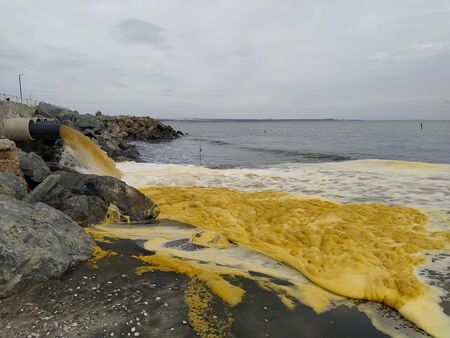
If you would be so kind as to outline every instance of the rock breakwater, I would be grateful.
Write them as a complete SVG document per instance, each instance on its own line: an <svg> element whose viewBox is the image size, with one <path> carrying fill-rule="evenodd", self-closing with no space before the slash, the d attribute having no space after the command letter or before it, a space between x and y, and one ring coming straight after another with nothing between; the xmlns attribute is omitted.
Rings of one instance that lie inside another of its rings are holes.
<svg viewBox="0 0 450 338"><path fill-rule="evenodd" d="M90 138L97 144L113 159L117 161L130 160L139 160L139 154L135 146L129 142L135 140L152 142L156 142L174 139L184 134L182 132L174 130L171 126L166 125L155 119L148 117L124 116L110 116L104 115L99 112L95 114L81 114L75 111L70 110L58 107L45 103L40 103L35 113L36 116L40 116L57 120L81 131L82 133ZM42 149L42 141L39 145L34 146L34 150ZM57 149L60 144L56 144Z"/></svg>

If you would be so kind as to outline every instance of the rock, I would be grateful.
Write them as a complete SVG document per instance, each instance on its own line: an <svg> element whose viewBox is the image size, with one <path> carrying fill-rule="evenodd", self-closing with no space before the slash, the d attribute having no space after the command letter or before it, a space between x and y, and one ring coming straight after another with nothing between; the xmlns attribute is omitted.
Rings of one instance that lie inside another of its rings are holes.
<svg viewBox="0 0 450 338"><path fill-rule="evenodd" d="M94 131L92 129L86 128L87 129L83 130L83 134L89 137L94 138L96 137L96 135Z"/></svg>
<svg viewBox="0 0 450 338"><path fill-rule="evenodd" d="M139 161L139 154L135 145L127 143L135 140L157 142L163 140L170 140L179 137L183 133L175 131L172 127L168 126L157 120L147 117L123 116L110 116L99 114L79 114L78 112L50 105L45 103L41 103L36 111L36 115L56 119L79 130L92 139L114 160L128 160ZM45 154L35 147L31 150L36 152L46 161L58 161L61 150L53 141L53 144L46 144L47 148L43 148L41 143L39 149L47 149ZM47 147L54 145L52 149Z"/></svg>
<svg viewBox="0 0 450 338"><path fill-rule="evenodd" d="M89 114L83 114L81 115L77 115L75 120L74 122L76 126L82 130L88 128L89 128L95 131L101 129L102 125L101 117Z"/></svg>
<svg viewBox="0 0 450 338"><path fill-rule="evenodd" d="M16 147L15 143L7 139L0 139L0 172L10 172L14 174L22 185L25 190L28 188L22 172L19 165L19 158ZM5 186L3 192L9 195L12 193L10 189ZM13 190L15 195L19 188ZM14 185L15 179L10 183ZM18 196L22 195L20 192Z"/></svg>
<svg viewBox="0 0 450 338"><path fill-rule="evenodd" d="M42 182L50 173L50 169L41 157L35 153L27 153L19 149L18 152L20 169L21 169L31 188L35 188L33 187L38 183Z"/></svg>
<svg viewBox="0 0 450 338"><path fill-rule="evenodd" d="M110 129L111 133L115 134L119 134L121 131L120 127L116 124L111 124L111 127L109 124L108 126Z"/></svg>
<svg viewBox="0 0 450 338"><path fill-rule="evenodd" d="M172 127L168 126L157 120L147 117L123 116L118 116L114 117L104 116L103 118L106 123L106 127L110 132L118 135L127 140L155 141L164 140L169 140L181 136L183 133L175 131Z"/></svg>
<svg viewBox="0 0 450 338"><path fill-rule="evenodd" d="M63 148L63 144L60 139L56 140L44 139L36 139L32 141L17 141L16 143L19 148L24 151L28 153L33 152L39 156L46 162L58 162L60 158Z"/></svg>
<svg viewBox="0 0 450 338"><path fill-rule="evenodd" d="M107 153L109 157L115 159L119 156L122 156L122 151L120 147L119 149L119 142L116 140L112 139L109 133L105 133L102 135L100 135L95 138L98 144L101 148L103 150Z"/></svg>
<svg viewBox="0 0 450 338"><path fill-rule="evenodd" d="M42 203L32 204L21 201L5 195L0 195L0 255L1 259L0 270L0 296L3 297L30 284L41 282L53 277L59 277L70 267L89 258L93 248L93 241L70 217L55 209Z"/></svg>
<svg viewBox="0 0 450 338"><path fill-rule="evenodd" d="M134 188L119 180L108 176L102 176L73 173L61 171L49 176L26 197L26 200L30 202L42 202L52 206L74 217L79 224L85 226L97 223L105 219L107 213L107 209L110 204L115 205L123 215L129 216L131 221L139 221L157 218L158 210L151 200ZM80 206L76 204L77 201L84 205L91 204L87 207L95 211L96 215L90 215L89 211L83 210ZM79 199L71 199L77 196L86 196ZM89 198L87 197L98 197L98 199Z"/></svg>
<svg viewBox="0 0 450 338"><path fill-rule="evenodd" d="M55 106L44 102L40 102L37 109L36 110L35 115L40 116L56 119L62 122L69 121L74 121L79 114L78 112L74 111L68 109Z"/></svg>
<svg viewBox="0 0 450 338"><path fill-rule="evenodd" d="M64 201L64 213L68 215L76 222L80 225L84 227L88 226L92 224L99 224L105 220L105 216L108 211L109 204L101 198L97 196L79 195L71 197Z"/></svg>
<svg viewBox="0 0 450 338"><path fill-rule="evenodd" d="M10 171L15 173L16 175L21 176L22 174L19 164L19 158L17 153L17 149L15 143L7 139L0 139L0 171Z"/></svg>
<svg viewBox="0 0 450 338"><path fill-rule="evenodd" d="M42 202L52 206L56 207L66 199L67 200L71 196L70 192L65 189L59 183L61 179L60 175L53 174L49 176L39 185L26 197L26 201L30 203Z"/></svg>
<svg viewBox="0 0 450 338"><path fill-rule="evenodd" d="M26 189L23 183L19 179L13 172L0 172L0 194L4 194L18 199L23 199L26 194Z"/></svg>

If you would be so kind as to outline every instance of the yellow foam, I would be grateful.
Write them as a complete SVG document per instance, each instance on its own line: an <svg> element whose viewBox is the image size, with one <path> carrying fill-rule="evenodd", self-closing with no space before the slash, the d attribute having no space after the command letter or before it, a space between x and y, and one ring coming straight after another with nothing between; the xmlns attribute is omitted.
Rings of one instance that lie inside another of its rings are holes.
<svg viewBox="0 0 450 338"><path fill-rule="evenodd" d="M229 309L225 308L225 315L220 317L214 316L211 309L214 302L213 294L205 287L204 283L194 278L189 284L188 288L185 292L185 302L188 306L188 316L189 322L197 334L203 337L213 338L232 337L231 326L233 322L233 318Z"/></svg>
<svg viewBox="0 0 450 338"><path fill-rule="evenodd" d="M328 309L331 301L336 300L340 298L307 281L299 274L287 267L279 265L269 258L249 250L230 244L221 233L213 231L205 231L193 228L186 228L174 226L153 226L116 225L112 226L106 225L96 226L88 231L95 239L114 238L119 238L135 240L144 240L144 248L152 252L157 252L159 256L164 256L177 259L175 261L167 258L155 265L138 267L135 272L139 275L154 270L171 271L182 273L194 279L205 278L209 275L202 272L206 271L212 272L216 276L238 276L253 280L266 289L276 294L288 308L292 309L295 305L292 298L309 306L319 313ZM169 242L189 238L191 243L203 246L201 250L185 250L165 245ZM224 298L223 294L229 291L233 294L234 288L227 288L220 291L217 296ZM290 285L281 287L275 283L273 279L286 281Z"/></svg>
<svg viewBox="0 0 450 338"><path fill-rule="evenodd" d="M194 244L210 247L225 248L230 246L230 244L226 237L219 232L213 231L201 231L203 232L199 232L192 236L191 241Z"/></svg>
<svg viewBox="0 0 450 338"><path fill-rule="evenodd" d="M211 290L228 304L231 306L235 306L236 304L240 303L245 292L242 288L233 285L222 277L221 273L210 269L207 269L200 264L185 261L172 257L158 253L154 255L148 256L141 255L133 257L144 262L152 264L153 268L162 271L171 271L180 273L192 278L197 278L206 283ZM140 269L136 272L141 273L146 270Z"/></svg>
<svg viewBox="0 0 450 338"><path fill-rule="evenodd" d="M106 257L115 256L119 255L120 254L115 251L111 250L105 250L100 247L96 245L89 260L89 262L93 267L97 268L97 264L96 263L100 260Z"/></svg>
<svg viewBox="0 0 450 338"><path fill-rule="evenodd" d="M450 331L449 318L443 314L429 286L419 281L414 274L414 268L425 261L418 253L427 250L443 250L448 242L448 234L427 231L425 227L428 220L426 215L414 208L373 204L354 204L344 205L316 199L306 199L279 192L268 192L246 193L224 188L182 187L149 187L142 190L159 204L161 211L160 217L170 218L223 234L230 241L265 254L298 270L316 284L329 291L343 296L380 302L399 310L404 316L432 335L445 337ZM422 308L427 308L428 315L424 317Z"/></svg>
<svg viewBox="0 0 450 338"><path fill-rule="evenodd" d="M348 161L337 163L338 164L333 163L334 166L348 166L354 169L363 167L378 168L385 168L403 170L420 170L443 171L450 171L449 165L447 164L430 163L424 162L407 161L393 160L389 160L369 159L367 160L362 160Z"/></svg>

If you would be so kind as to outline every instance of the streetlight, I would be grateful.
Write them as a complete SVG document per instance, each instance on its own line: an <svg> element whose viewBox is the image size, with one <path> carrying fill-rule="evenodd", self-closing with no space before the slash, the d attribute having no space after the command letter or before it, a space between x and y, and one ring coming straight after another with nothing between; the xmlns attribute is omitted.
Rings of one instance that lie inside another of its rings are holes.
<svg viewBox="0 0 450 338"><path fill-rule="evenodd" d="M23 103L22 94L22 87L21 80L21 76L25 75L24 74L20 74L18 75L19 81L20 93L21 103Z"/></svg>

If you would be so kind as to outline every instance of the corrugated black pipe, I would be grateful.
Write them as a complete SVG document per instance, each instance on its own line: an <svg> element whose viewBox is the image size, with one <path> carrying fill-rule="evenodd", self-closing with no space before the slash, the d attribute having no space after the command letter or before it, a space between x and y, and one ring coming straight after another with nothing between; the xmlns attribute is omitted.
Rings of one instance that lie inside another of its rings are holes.
<svg viewBox="0 0 450 338"><path fill-rule="evenodd" d="M29 124L29 130L30 136L34 139L55 139L60 137L60 129L61 123L56 121L45 121L39 120L35 121L31 120Z"/></svg>

